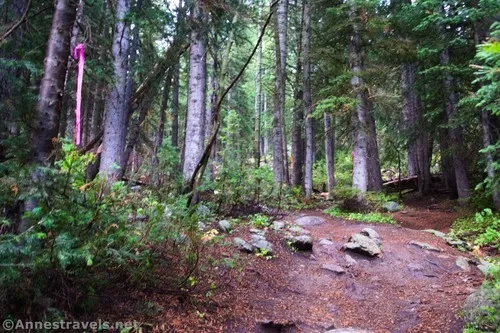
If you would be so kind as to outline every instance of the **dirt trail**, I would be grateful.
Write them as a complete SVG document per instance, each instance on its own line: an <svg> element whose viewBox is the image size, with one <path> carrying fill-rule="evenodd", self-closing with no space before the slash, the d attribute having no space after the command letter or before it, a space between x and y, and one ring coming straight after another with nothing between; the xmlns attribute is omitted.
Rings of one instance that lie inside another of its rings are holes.
<svg viewBox="0 0 500 333"><path fill-rule="evenodd" d="M277 257L269 261L250 259L247 267L226 291L226 301L230 303L231 312L220 330L224 332L273 332L273 330L259 330L258 322L268 320L284 324L294 324L296 328L288 328L285 332L323 332L330 328L353 327L367 329L374 332L461 332L462 323L458 315L465 298L481 285L482 275L474 265L469 273L455 265L456 256L464 256L460 252L446 245L443 240L431 234L398 226L365 224L330 218L319 211L306 211L289 216L285 220L290 223L300 216L311 215L324 217L327 221L319 226L305 227L314 239L313 254L291 253L277 233L269 231L268 239L277 245ZM348 268L344 252L340 249L351 234L359 232L366 227L371 227L381 235L384 254L379 258L370 258L360 254L347 253L358 262ZM410 240L424 242L444 250L440 252L427 251L409 244ZM342 267L346 273L339 274L322 269L322 264L333 263ZM319 240L327 238L334 244L327 246L320 245ZM243 232L236 231L235 236Z"/></svg>
<svg viewBox="0 0 500 333"><path fill-rule="evenodd" d="M230 245L235 236L250 240L249 226L240 226L224 237L224 241L210 250L211 256L220 261L239 255L236 267L228 271L223 280L214 281L218 288L209 298L204 294L194 297L137 294L130 304L137 304L137 299L143 299L161 310L146 320L152 324L152 332L226 332L230 333L265 332L324 332L329 329L351 327L377 332L463 332L459 312L467 296L478 289L483 279L482 273L473 264L470 271L464 271L455 264L458 256L469 256L449 246L439 237L416 229L432 228L445 231L460 213L453 210L446 200L410 203L405 206L406 212L394 215L403 226L357 223L327 216L320 209L291 213L282 220L289 226L302 216L317 216L326 220L321 225L305 227L313 238L313 252L293 252L284 239L285 230L267 230L265 238L274 245L275 256L270 260L251 254L240 253ZM374 229L381 237L383 253L380 258L371 258L360 254L344 252L341 248L353 233L359 233L365 226ZM444 251L434 252L410 245L410 241L425 242ZM345 272L340 274L322 269L323 264L336 264ZM346 253L355 260L356 264L349 264ZM265 322L274 323L266 327Z"/></svg>

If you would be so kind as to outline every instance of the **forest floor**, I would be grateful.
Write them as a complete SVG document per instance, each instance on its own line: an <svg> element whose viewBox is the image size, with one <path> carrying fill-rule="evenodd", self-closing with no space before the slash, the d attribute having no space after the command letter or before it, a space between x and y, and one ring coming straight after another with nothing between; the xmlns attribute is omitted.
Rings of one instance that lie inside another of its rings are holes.
<svg viewBox="0 0 500 333"><path fill-rule="evenodd" d="M444 240L421 229L434 229L447 232L452 222L465 212L453 208L453 203L441 197L406 201L404 210L393 215L400 225L366 224L327 216L320 209L291 212L281 220L291 224L299 217L310 216L322 217L325 222L316 226L305 226L314 240L313 251L307 252L292 251L283 239L282 231L267 230L266 239L274 245L275 254L272 259L241 253L236 266L223 281L215 281L218 287L211 296L136 295L135 299L144 299L158 311L145 321L151 323L152 331L163 332L324 332L330 329L351 327L376 332L462 332L463 323L459 315L466 297L479 288L483 279L482 273L473 264L468 272L456 266L456 258L460 256L472 258L470 254L461 252L447 245ZM365 226L374 229L381 237L383 255L373 258L360 254L342 251L342 247L353 233L359 233ZM250 238L249 226L240 226L226 236L228 241L235 237ZM236 250L229 246L220 246L216 254L219 258L231 258ZM443 250L440 252L429 251L410 244L411 241L424 242ZM333 264L345 272L337 273L321 268L325 264ZM346 253L357 262L349 263ZM331 240L324 245L320 244L321 239ZM130 317L138 313L121 314Z"/></svg>

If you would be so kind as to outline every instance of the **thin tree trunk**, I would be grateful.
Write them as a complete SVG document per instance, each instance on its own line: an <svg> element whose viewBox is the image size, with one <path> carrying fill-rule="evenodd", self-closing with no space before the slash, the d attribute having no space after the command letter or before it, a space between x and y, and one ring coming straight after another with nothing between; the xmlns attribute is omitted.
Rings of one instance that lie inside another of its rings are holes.
<svg viewBox="0 0 500 333"><path fill-rule="evenodd" d="M306 142L305 165L305 177L304 181L305 187L305 195L308 200L312 196L313 184L313 176L312 172L313 168L313 140L312 107L311 85L310 78L311 65L310 64L310 45L311 23L311 19L310 14L311 6L308 0L304 0L303 17L302 47L303 63L303 100L305 123Z"/></svg>
<svg viewBox="0 0 500 333"><path fill-rule="evenodd" d="M447 97L445 108L448 125L452 126L449 131L450 145L452 152L453 165L455 173L457 192L460 199L466 199L470 197L470 190L466 164L463 150L460 148L464 141L462 125L453 124L456 120L458 109L458 97L454 85L454 77L447 71L445 71L443 83L446 99ZM441 54L441 66L448 66L450 61L449 54L449 49L445 48Z"/></svg>
<svg viewBox="0 0 500 333"><path fill-rule="evenodd" d="M78 40L80 22L83 15L84 4L84 0L78 0L78 4L76 8L76 16L71 30L70 51L67 61L67 70L65 75L64 90L62 104L61 123L59 133L60 136L69 138L73 140L75 136L75 123L74 104L75 102L73 98L75 89L76 81L72 80L76 77L72 71L71 65L74 62L73 57L73 52Z"/></svg>
<svg viewBox="0 0 500 333"><path fill-rule="evenodd" d="M194 25L191 35L189 78L188 105L187 111L185 145L184 152L183 177L185 182L189 182L193 175L195 169L203 154L204 142L203 138L206 106L206 39L203 31L206 21L206 15L204 12L204 1L199 1L194 4L192 18Z"/></svg>
<svg viewBox="0 0 500 333"><path fill-rule="evenodd" d="M257 65L255 83L256 88L255 99L255 108L254 113L255 117L254 128L254 148L253 155L255 162L255 167L258 168L260 167L260 158L261 160L260 151L261 127L261 108L262 110L261 101L261 94L262 60L262 44L259 44L257 52ZM262 25L262 8L261 1L259 1L258 6L259 7L258 11L259 15L258 19L259 23L258 28L260 32Z"/></svg>
<svg viewBox="0 0 500 333"><path fill-rule="evenodd" d="M302 42L303 14L304 6L303 4L301 16L299 19L300 24L297 24L297 58L296 71L294 101L292 140L292 154L293 158L292 163L292 186L301 186L303 179L304 155L303 132L303 125L304 119L302 100L303 100L302 63L301 56L302 58Z"/></svg>
<svg viewBox="0 0 500 333"><path fill-rule="evenodd" d="M160 186L159 167L159 157L158 155L161 148L163 142L165 125L166 119L166 114L168 103L168 101L172 79L172 72L173 71L169 70L166 77L163 92L162 104L160 110L160 116L157 129L156 130L154 143L152 157L151 166L153 177L153 182L156 186Z"/></svg>
<svg viewBox="0 0 500 333"><path fill-rule="evenodd" d="M176 64L174 68L173 67L172 90L171 115L172 115L171 132L171 142L172 146L178 150L179 146L179 112L178 114L179 108L179 64Z"/></svg>
<svg viewBox="0 0 500 333"><path fill-rule="evenodd" d="M334 165L335 145L335 118L329 113L325 112L324 115L325 144L326 167L327 173L327 179L328 199L332 199L335 185L335 169Z"/></svg>
<svg viewBox="0 0 500 333"><path fill-rule="evenodd" d="M126 125L128 108L128 101L125 99L127 90L127 80L129 48L129 28L125 21L126 16L130 9L130 0L118 0L115 11L116 21L114 31L112 51L112 57L114 73L114 83L107 99L104 126L103 146L100 167L100 173L104 176L109 184L119 180L119 176L123 167L123 156L125 145L125 133L124 129Z"/></svg>

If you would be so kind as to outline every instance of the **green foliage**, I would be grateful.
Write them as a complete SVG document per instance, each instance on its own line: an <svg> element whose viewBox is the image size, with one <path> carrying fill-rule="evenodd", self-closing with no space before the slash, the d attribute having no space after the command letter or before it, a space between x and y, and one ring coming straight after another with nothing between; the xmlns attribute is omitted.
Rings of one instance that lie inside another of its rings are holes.
<svg viewBox="0 0 500 333"><path fill-rule="evenodd" d="M79 155L71 144L63 143L63 158L55 163L55 168L40 168L9 170L10 179L21 179L18 175L26 173L37 176L34 183L12 183L10 191L18 199L36 203L36 207L24 214L23 219L29 227L21 233L7 232L0 233L0 259L2 266L0 273L0 308L2 313L23 316L30 312L38 314L44 313L47 299L54 303L51 307L65 311L73 311L73 307L84 308L87 312L92 309L96 294L116 282L114 279L128 277L130 283L140 282L145 283L159 256L153 249L157 246L167 246L170 242L173 253L177 253L181 259L178 268L196 266L195 247L199 245L199 237L196 233L198 217L196 212L187 211L185 198L176 199L169 206L169 214L165 213L165 204L158 201L150 191L144 189L141 193L129 191L123 182L118 182L106 193L104 181L98 180L85 183L85 168L93 159L92 155ZM13 222L3 218L2 225L8 225ZM72 301L60 303L56 300L68 298ZM182 272L176 279L183 279ZM17 304L14 309L9 304Z"/></svg>
<svg viewBox="0 0 500 333"><path fill-rule="evenodd" d="M479 246L489 246L500 249L500 213L493 213L491 209L484 209L484 210L473 215L457 219L453 224L451 230L452 235L460 238L464 238Z"/></svg>
<svg viewBox="0 0 500 333"><path fill-rule="evenodd" d="M269 226L269 219L267 216L260 214L256 214L252 216L250 222L255 226L259 228L264 228Z"/></svg>
<svg viewBox="0 0 500 333"><path fill-rule="evenodd" d="M488 264L489 268L484 281L481 287L481 293L485 295L492 306L483 306L477 309L474 309L470 315L472 315L472 321L466 324L463 333L497 332L500 325L500 263L497 258L496 260L491 260Z"/></svg>
<svg viewBox="0 0 500 333"><path fill-rule="evenodd" d="M392 224L396 224L396 222L391 216L382 214L377 212L367 213L352 213L343 211L337 207L331 207L323 211L327 214L333 217L340 217L345 219L370 223Z"/></svg>

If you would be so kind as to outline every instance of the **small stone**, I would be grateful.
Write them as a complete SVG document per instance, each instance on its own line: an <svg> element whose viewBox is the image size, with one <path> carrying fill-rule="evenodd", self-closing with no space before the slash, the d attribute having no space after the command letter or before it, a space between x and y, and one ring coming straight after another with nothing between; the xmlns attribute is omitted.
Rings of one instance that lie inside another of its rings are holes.
<svg viewBox="0 0 500 333"><path fill-rule="evenodd" d="M325 221L325 219L321 217L313 216L305 216L296 220L295 223L299 225L300 226L317 226L323 224Z"/></svg>
<svg viewBox="0 0 500 333"><path fill-rule="evenodd" d="M374 229L370 228L365 228L359 233L370 238L375 241L378 245L381 245L381 238L380 236Z"/></svg>
<svg viewBox="0 0 500 333"><path fill-rule="evenodd" d="M389 201L383 205L384 210L386 210L388 212L395 212L399 210L399 205L398 203L393 201Z"/></svg>
<svg viewBox="0 0 500 333"><path fill-rule="evenodd" d="M357 261L350 256L351 255L345 254L344 258L346 262L346 266L349 267L357 264Z"/></svg>
<svg viewBox="0 0 500 333"><path fill-rule="evenodd" d="M278 230L280 230L284 228L285 226L285 222L281 221L274 221L272 224L272 228L277 231Z"/></svg>
<svg viewBox="0 0 500 333"><path fill-rule="evenodd" d="M271 243L264 239L263 239L261 240L260 240L252 242L252 244L259 252L264 253L267 255L273 255L274 253Z"/></svg>
<svg viewBox="0 0 500 333"><path fill-rule="evenodd" d="M264 236L266 232L266 231L261 229L251 228L249 231L253 234L261 235Z"/></svg>
<svg viewBox="0 0 500 333"><path fill-rule="evenodd" d="M438 248L435 247L426 243L414 241L410 241L409 244L412 245L417 246L425 250L437 252L442 252L442 249Z"/></svg>
<svg viewBox="0 0 500 333"><path fill-rule="evenodd" d="M337 274L344 274L345 272L345 271L341 266L331 263L329 264L323 264L321 267L322 269L327 270L331 272L333 272Z"/></svg>
<svg viewBox="0 0 500 333"><path fill-rule="evenodd" d="M204 231L206 228L206 224L205 224L202 222L198 222L198 229L202 231Z"/></svg>
<svg viewBox="0 0 500 333"><path fill-rule="evenodd" d="M328 239L327 239L324 238L319 240L319 245L326 246L333 246L335 243Z"/></svg>
<svg viewBox="0 0 500 333"><path fill-rule="evenodd" d="M300 251L311 251L313 247L313 240L311 236L307 235L298 235L300 236L296 236L286 239L289 243L289 245L296 249Z"/></svg>
<svg viewBox="0 0 500 333"><path fill-rule="evenodd" d="M422 265L414 263L410 263L409 265L408 263L408 269L413 272L421 272L425 269L424 268Z"/></svg>
<svg viewBox="0 0 500 333"><path fill-rule="evenodd" d="M462 256L458 256L460 257L457 257L456 262L455 262L457 266L461 268L462 270L466 271L470 271L471 269L470 265L469 264L469 260L466 258Z"/></svg>
<svg viewBox="0 0 500 333"><path fill-rule="evenodd" d="M229 221L227 220L220 220L218 223L220 231L224 232L225 233L229 233L231 230L231 226Z"/></svg>
<svg viewBox="0 0 500 333"><path fill-rule="evenodd" d="M243 252L250 253L252 253L254 249L252 245L244 240L240 238L234 238L233 241L233 245L239 250Z"/></svg>
<svg viewBox="0 0 500 333"><path fill-rule="evenodd" d="M369 255L370 256L379 256L382 252L378 245L377 245L375 241L368 237L360 234L353 234L350 238L348 243L344 244L343 249L346 250L351 250L351 251Z"/></svg>
<svg viewBox="0 0 500 333"><path fill-rule="evenodd" d="M295 226L290 227L289 230L295 233L302 234L310 234L310 231L309 231L298 226L294 225Z"/></svg>
<svg viewBox="0 0 500 333"><path fill-rule="evenodd" d="M478 265L477 266L477 267L482 273L486 275L488 272L490 268L491 264L488 262L482 259L479 259L480 264Z"/></svg>
<svg viewBox="0 0 500 333"><path fill-rule="evenodd" d="M422 230L422 231L434 234L436 236L445 239L447 235L445 233L432 229L426 229Z"/></svg>

